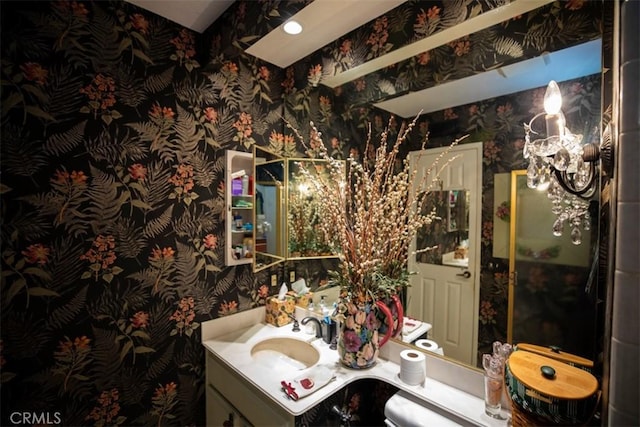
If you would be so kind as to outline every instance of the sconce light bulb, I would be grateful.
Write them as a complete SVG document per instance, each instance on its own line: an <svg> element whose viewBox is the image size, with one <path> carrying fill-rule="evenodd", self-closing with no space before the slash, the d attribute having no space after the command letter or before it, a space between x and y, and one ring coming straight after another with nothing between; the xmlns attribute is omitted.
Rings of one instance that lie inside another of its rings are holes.
<svg viewBox="0 0 640 427"><path fill-rule="evenodd" d="M308 184L306 183L300 183L298 187L298 189L301 194L301 195L306 196L310 194L310 188Z"/></svg>
<svg viewBox="0 0 640 427"><path fill-rule="evenodd" d="M544 104L545 112L550 115L560 113L562 104L562 98L561 93L559 87L555 81L551 80L548 85L547 89L544 96Z"/></svg>

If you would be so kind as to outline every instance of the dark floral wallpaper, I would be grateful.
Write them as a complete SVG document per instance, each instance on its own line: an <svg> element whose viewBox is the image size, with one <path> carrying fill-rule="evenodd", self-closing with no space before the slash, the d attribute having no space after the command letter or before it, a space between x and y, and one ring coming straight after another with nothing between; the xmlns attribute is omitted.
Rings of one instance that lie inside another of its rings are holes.
<svg viewBox="0 0 640 427"><path fill-rule="evenodd" d="M389 123L389 117L363 101L406 90L406 84L427 71L435 79L454 69L469 73L518 57L519 49L498 49L497 38L481 42L474 36L412 59L405 65L331 89L320 84L338 59L342 70L456 23L455 10L441 2L411 1L304 60L282 70L244 54L242 49L308 2L238 1L205 34L198 34L122 1L2 2L2 109L1 182L2 248L0 380L3 426L13 411L37 411L58 414L64 425L204 425L204 353L200 341L200 325L205 321L261 305L270 292L268 271L253 275L250 266L224 267L224 149L250 151L254 143L291 156L305 154L306 150L283 125L283 116L307 135L313 119L338 156L362 155L368 122L376 135ZM412 140L417 142L429 131L431 146L444 145L464 132L485 143L484 188L491 189L493 174L521 168L522 122L540 108L543 88L449 109L422 117ZM529 35L557 30L539 26L544 17L563 23L560 35L550 34L556 46L594 37L599 18L590 1L554 2L543 16L503 24L498 37L506 47L522 42L523 53L552 47L516 38L523 26ZM506 261L491 258L492 190L483 199L482 337L499 337L506 329ZM569 121L591 130L600 114L599 75L561 84ZM291 268L317 286L324 283L331 262L291 262L274 270L283 279ZM355 391L345 390L338 400L348 406ZM372 85L369 81L389 81L397 89ZM479 9L457 10L460 20ZM471 2L489 8L492 2ZM437 53L446 48L457 54ZM394 120L392 133L402 121ZM503 41L511 33L515 42Z"/></svg>
<svg viewBox="0 0 640 427"><path fill-rule="evenodd" d="M255 62L228 61L219 69L203 71L207 56L202 47L202 36L124 2L2 2L2 417L16 411L58 411L65 425L184 425L204 423L204 355L200 340L201 322L261 304L268 293L247 268L226 268L223 264L224 149L248 150L255 143L266 145L272 128L281 129L277 112L281 107L278 71L269 67L252 68Z"/></svg>

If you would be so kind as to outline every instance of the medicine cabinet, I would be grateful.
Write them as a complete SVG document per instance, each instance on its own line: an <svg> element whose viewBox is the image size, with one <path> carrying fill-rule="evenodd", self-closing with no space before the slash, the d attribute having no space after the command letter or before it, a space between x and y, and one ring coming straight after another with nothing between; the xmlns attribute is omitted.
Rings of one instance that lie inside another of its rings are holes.
<svg viewBox="0 0 640 427"><path fill-rule="evenodd" d="M225 154L226 213L225 230L225 265L232 266L251 263L253 259L254 248L253 239L253 209L254 203L253 188L253 157L251 153L228 150Z"/></svg>

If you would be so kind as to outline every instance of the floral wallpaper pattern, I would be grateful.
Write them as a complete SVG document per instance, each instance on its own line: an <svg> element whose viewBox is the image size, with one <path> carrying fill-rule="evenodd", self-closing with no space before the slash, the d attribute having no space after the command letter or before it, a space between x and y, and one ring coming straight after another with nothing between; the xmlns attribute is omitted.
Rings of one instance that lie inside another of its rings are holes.
<svg viewBox="0 0 640 427"><path fill-rule="evenodd" d="M201 322L262 304L268 295L265 284L255 281L249 267L232 269L224 267L224 149L248 150L255 143L267 144L270 130L283 128L273 111L280 109L277 72L266 67L254 70L244 63L229 61L218 70L202 71L206 60L199 35L124 2L55 1L30 3L2 2L2 424L15 411L46 411L57 414L65 425L204 425L204 353L199 341Z"/></svg>
<svg viewBox="0 0 640 427"><path fill-rule="evenodd" d="M345 105L360 106L374 100L378 101L477 74L538 56L543 52L566 48L601 37L602 5L600 1L557 1L501 23L450 42L344 84L341 89L347 99ZM469 1L462 4L451 2L414 2L406 6L397 7L380 19L345 36L339 41L324 48L322 54L324 69L338 70L345 66L344 56L351 58L349 69L362 61L357 56L367 48L359 45L361 39L373 51L380 53L372 44L377 45L380 40L385 40L386 50L396 49L447 29L464 19L475 17L505 3L501 1Z"/></svg>
<svg viewBox="0 0 640 427"><path fill-rule="evenodd" d="M204 352L200 342L200 325L205 321L264 304L271 291L267 280L272 270L253 274L249 266L224 267L224 149L250 151L254 143L294 157L307 151L283 125L282 115L306 136L310 119L316 123L337 156L362 155L368 122L377 135L389 121L389 116L355 100L399 91L429 63L435 76L445 75L447 70L470 69L459 60L466 54L472 63L493 58L494 45L468 38L446 47L460 54L456 63L436 61L447 56L427 51L396 70L384 70L384 79L399 88L381 90L362 78L332 90L321 84L336 57L346 68L358 58L371 58L454 23L455 11L438 2L410 1L318 53L283 70L244 54L242 49L308 3L297 1L238 1L207 31L200 35L120 0L92 2L58 0L41 2L2 1L2 107L1 184L2 248L0 380L3 426L13 411L39 411L58 416L65 425L204 425ZM492 174L521 167L522 120L540 106L541 89L437 112L421 118L415 143L429 132L431 145L443 145L459 134L468 133L485 142L484 188L492 186ZM504 334L505 263L490 257L492 201L484 199L482 323ZM599 116L598 75L560 85L578 124ZM567 34L592 38L594 13L584 13L592 2L554 2L549 13L563 26ZM289 263L274 270L283 279L290 268L316 284L324 284L330 261ZM370 405L352 403L355 398L369 403L372 387L366 386L360 398L347 389L336 399L364 418ZM493 2L471 2L469 8L457 10L459 20L479 11L474 5L496 6ZM329 407L306 415L305 424L328 418ZM400 120L391 121L393 133L400 127ZM503 33L517 32L514 26L503 29Z"/></svg>

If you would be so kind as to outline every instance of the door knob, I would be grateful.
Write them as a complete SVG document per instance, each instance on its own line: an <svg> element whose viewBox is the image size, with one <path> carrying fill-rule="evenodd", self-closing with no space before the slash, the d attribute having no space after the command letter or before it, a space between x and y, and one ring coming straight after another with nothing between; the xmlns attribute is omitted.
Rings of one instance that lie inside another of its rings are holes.
<svg viewBox="0 0 640 427"><path fill-rule="evenodd" d="M457 276L460 276L465 278L469 278L471 277L471 273L469 271L465 271L465 272L457 274Z"/></svg>

